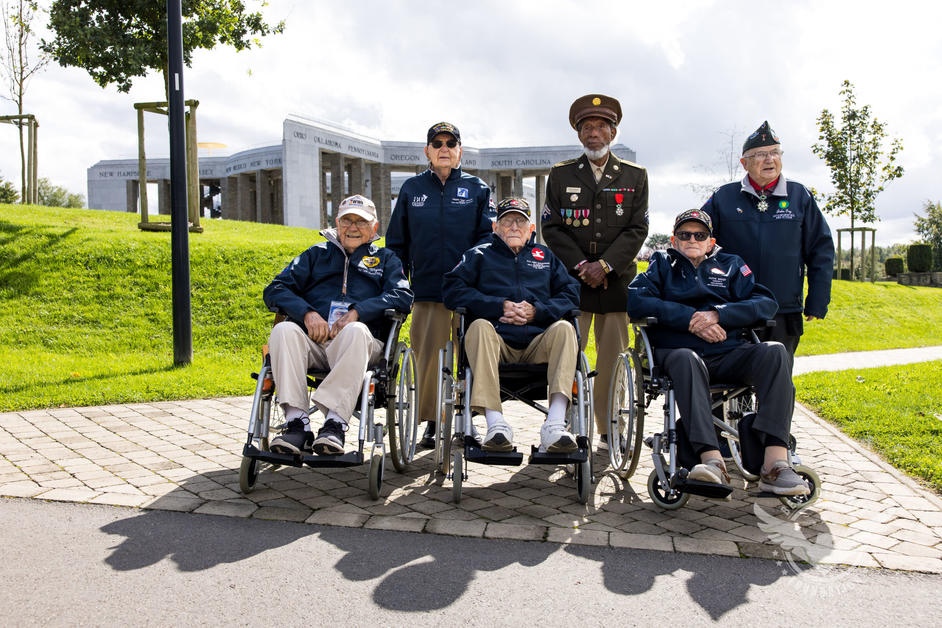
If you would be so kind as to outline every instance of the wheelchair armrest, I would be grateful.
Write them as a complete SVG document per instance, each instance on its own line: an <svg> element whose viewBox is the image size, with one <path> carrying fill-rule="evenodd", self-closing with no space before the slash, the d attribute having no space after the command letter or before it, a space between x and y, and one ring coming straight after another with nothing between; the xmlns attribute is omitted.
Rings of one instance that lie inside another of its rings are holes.
<svg viewBox="0 0 942 628"><path fill-rule="evenodd" d="M657 317L644 317L640 318L630 318L630 324L640 327L649 327L657 325L658 321Z"/></svg>
<svg viewBox="0 0 942 628"><path fill-rule="evenodd" d="M582 313L580 309L573 309L569 311L567 315L570 320L574 320L579 318L580 317Z"/></svg>
<svg viewBox="0 0 942 628"><path fill-rule="evenodd" d="M401 322L405 321L408 315L408 313L401 312L393 308L389 308L384 310L384 317Z"/></svg>
<svg viewBox="0 0 942 628"><path fill-rule="evenodd" d="M776 327L777 323L774 319L768 319L764 321L764 328L771 328ZM760 329L762 328L761 326Z"/></svg>
<svg viewBox="0 0 942 628"><path fill-rule="evenodd" d="M467 308L465 307L457 307L459 308L455 308L454 312L458 314L463 316L467 314Z"/></svg>

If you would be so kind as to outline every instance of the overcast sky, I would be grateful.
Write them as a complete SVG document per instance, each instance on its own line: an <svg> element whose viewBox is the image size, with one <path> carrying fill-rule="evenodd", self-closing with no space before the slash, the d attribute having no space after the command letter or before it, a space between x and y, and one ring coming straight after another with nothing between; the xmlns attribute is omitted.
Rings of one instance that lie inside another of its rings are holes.
<svg viewBox="0 0 942 628"><path fill-rule="evenodd" d="M913 240L913 215L926 199L942 200L933 166L942 145L942 37L940 4L925 2L762 2L758 1L600 2L558 0L437 3L399 1L327 2L304 0L272 0L263 10L270 21L286 20L285 33L263 39L261 47L239 53L225 47L197 53L185 76L185 97L198 99L198 141L227 144L217 155L281 142L283 118L292 113L334 122L380 140L422 141L429 124L445 119L459 126L465 145L483 147L573 144L578 140L566 121L571 101L588 92L601 92L620 99L624 115L617 140L635 150L638 162L649 169L652 231L667 232L673 214L703 202L689 184L718 182L727 179L721 153L732 132L738 157L744 138L766 118L783 141L785 176L826 192L831 189L828 169L810 150L817 137L816 119L823 108L840 111L839 89L844 78L854 82L859 104L869 104L892 136L903 138L905 177L891 183L878 200L878 244ZM29 85L25 109L39 118L39 175L87 196L86 169L99 160L136 157L136 118L132 103L164 98L159 74L136 81L130 95L98 87L84 71L51 65ZM19 181L18 147L13 127L0 128L0 176ZM165 119L148 117L148 155L167 156ZM849 225L848 219L828 217L832 228ZM1 113L15 113L14 104L3 100Z"/></svg>

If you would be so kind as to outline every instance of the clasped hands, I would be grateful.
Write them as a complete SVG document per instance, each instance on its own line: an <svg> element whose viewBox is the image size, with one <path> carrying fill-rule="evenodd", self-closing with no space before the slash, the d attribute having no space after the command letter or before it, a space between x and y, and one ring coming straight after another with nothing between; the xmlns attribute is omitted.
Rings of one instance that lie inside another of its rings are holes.
<svg viewBox="0 0 942 628"><path fill-rule="evenodd" d="M332 327L329 327L326 321L315 311L310 311L305 314L303 322L311 340L317 343L321 343L336 337L347 324L358 321L358 313L356 309L350 309L341 317L335 321Z"/></svg>
<svg viewBox="0 0 942 628"><path fill-rule="evenodd" d="M607 279L605 271L601 263L597 261L583 263L578 269L578 276L580 280L584 282L592 288L597 288L601 285L603 289L607 289Z"/></svg>
<svg viewBox="0 0 942 628"><path fill-rule="evenodd" d="M720 342L726 339L726 332L719 324L719 314L714 310L698 311L692 315L688 328L689 331L704 340L711 343Z"/></svg>
<svg viewBox="0 0 942 628"><path fill-rule="evenodd" d="M526 301L516 302L505 300L503 304L503 314L498 320L503 323L517 325L524 325L533 321L535 314L535 310L534 306Z"/></svg>

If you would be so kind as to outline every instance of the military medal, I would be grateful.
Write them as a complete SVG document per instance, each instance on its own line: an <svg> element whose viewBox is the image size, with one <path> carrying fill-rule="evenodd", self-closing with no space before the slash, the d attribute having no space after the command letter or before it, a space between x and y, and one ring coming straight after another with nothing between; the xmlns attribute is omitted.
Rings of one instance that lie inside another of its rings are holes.
<svg viewBox="0 0 942 628"><path fill-rule="evenodd" d="M759 201L757 207L758 211L763 212L767 211L768 207L768 203L766 200L766 195L762 194L764 195L759 196Z"/></svg>
<svg viewBox="0 0 942 628"><path fill-rule="evenodd" d="M573 193L570 197L570 199L572 202L576 202L578 199L578 194Z"/></svg>
<svg viewBox="0 0 942 628"><path fill-rule="evenodd" d="M616 207L616 212L615 212L617 216L623 216L624 212L622 204L625 196L621 193L615 193L615 199L617 204Z"/></svg>

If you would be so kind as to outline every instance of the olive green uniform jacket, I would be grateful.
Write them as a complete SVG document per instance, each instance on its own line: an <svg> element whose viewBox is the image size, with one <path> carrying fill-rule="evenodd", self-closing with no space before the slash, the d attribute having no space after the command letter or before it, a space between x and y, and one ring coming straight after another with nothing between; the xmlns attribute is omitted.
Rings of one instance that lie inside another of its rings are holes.
<svg viewBox="0 0 942 628"><path fill-rule="evenodd" d="M635 259L645 241L648 231L648 186L646 169L611 154L600 181L596 183L588 158L584 155L579 158L558 163L551 170L547 181L546 201L541 218L542 237L555 255L560 258L572 275L577 276L576 265L584 260L593 261L603 259L614 269L607 275L608 287L591 288L581 280L581 309L586 312L600 313L623 312L627 311L627 286L636 273Z"/></svg>

